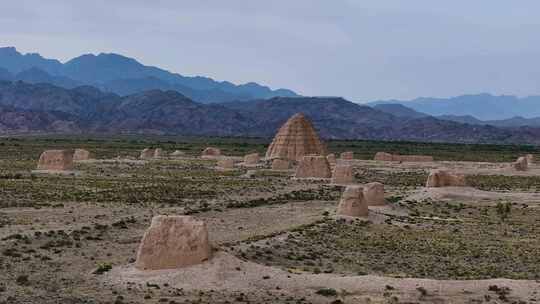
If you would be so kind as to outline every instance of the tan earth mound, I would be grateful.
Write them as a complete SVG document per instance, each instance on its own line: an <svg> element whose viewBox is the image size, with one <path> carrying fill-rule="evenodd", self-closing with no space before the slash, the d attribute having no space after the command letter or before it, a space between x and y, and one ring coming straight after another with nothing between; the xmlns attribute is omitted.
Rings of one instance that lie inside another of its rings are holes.
<svg viewBox="0 0 540 304"><path fill-rule="evenodd" d="M42 153L39 159L37 169L40 170L52 170L59 171L72 170L74 169L73 156L73 151L65 150L47 150Z"/></svg>
<svg viewBox="0 0 540 304"><path fill-rule="evenodd" d="M520 171L527 171L528 167L528 162L526 157L519 157L516 162L513 163L513 166L515 170Z"/></svg>
<svg viewBox="0 0 540 304"><path fill-rule="evenodd" d="M374 160L379 161L394 161L393 156L392 154L384 152L377 152L375 155Z"/></svg>
<svg viewBox="0 0 540 304"><path fill-rule="evenodd" d="M244 164L247 165L255 165L259 162L260 158L259 154L257 153L253 153L251 154L245 155L244 160Z"/></svg>
<svg viewBox="0 0 540 304"><path fill-rule="evenodd" d="M358 185L352 186L347 186L342 195L337 210L338 215L355 217L359 217L368 216L369 211L368 206L363 193L363 187Z"/></svg>
<svg viewBox="0 0 540 304"><path fill-rule="evenodd" d="M274 159L272 162L271 169L274 170L286 170L290 169L290 163L288 160L280 159Z"/></svg>
<svg viewBox="0 0 540 304"><path fill-rule="evenodd" d="M155 216L152 220L150 228L145 233L138 250L135 268L142 270L149 270L172 269L184 267L199 264L210 259L211 255L211 249L206 224L190 216Z"/></svg>
<svg viewBox="0 0 540 304"><path fill-rule="evenodd" d="M286 159L293 161L297 161L301 160L303 156L310 155L326 155L326 149L324 145L320 140L312 124L301 112L291 117L279 130L269 147L266 154L266 159L271 159L275 158Z"/></svg>
<svg viewBox="0 0 540 304"><path fill-rule="evenodd" d="M302 160L300 161L295 173L295 178L330 178L332 174L331 171L330 166L325 156L304 156Z"/></svg>
<svg viewBox="0 0 540 304"><path fill-rule="evenodd" d="M165 156L163 150L160 148L156 148L154 151L153 157L156 158L160 158Z"/></svg>
<svg viewBox="0 0 540 304"><path fill-rule="evenodd" d="M224 169L233 169L234 167L234 160L229 158L222 158L224 159L220 159L217 164L218 167Z"/></svg>
<svg viewBox="0 0 540 304"><path fill-rule="evenodd" d="M354 158L354 152L350 151L346 151L348 152L344 152L340 154L340 158L343 160L353 160Z"/></svg>
<svg viewBox="0 0 540 304"><path fill-rule="evenodd" d="M384 196L384 185L381 183L377 182L373 182L364 185L363 190L364 197L369 207L370 206L376 206L385 205L386 203Z"/></svg>
<svg viewBox="0 0 540 304"><path fill-rule="evenodd" d="M150 159L154 157L154 150L152 149L146 148L142 150L140 155L140 159Z"/></svg>
<svg viewBox="0 0 540 304"><path fill-rule="evenodd" d="M426 183L426 187L462 187L466 186L465 176L460 174L454 174L449 172L445 170L432 170L429 175Z"/></svg>
<svg viewBox="0 0 540 304"><path fill-rule="evenodd" d="M258 290L265 293L278 287L284 294L300 294L306 291L313 293L324 288L339 291L341 300L326 299L315 301L298 301L306 303L415 303L459 304L464 303L524 303L512 300L516 297L527 299L535 299L540 286L535 280L490 279L486 280L443 280L408 278L400 278L371 275L345 276L331 273L311 274L307 273L293 274L280 268L267 266L240 259L227 252L219 251L208 262L190 267L172 270L150 271L141 271L129 266L115 267L107 274L101 278L109 284L125 286L155 284L162 286L170 286L178 290L199 292L200 291L241 291ZM507 288L511 293L500 302L497 294L488 290L493 287L503 291ZM375 297L396 290L400 300L392 300L386 295L382 298ZM491 301L482 301L490 296ZM295 303L293 300L286 303ZM265 302L274 303L270 300ZM266 276L265 280L260 278Z"/></svg>
<svg viewBox="0 0 540 304"><path fill-rule="evenodd" d="M82 149L76 149L73 155L73 161L82 161L91 159L91 154L88 150Z"/></svg>
<svg viewBox="0 0 540 304"><path fill-rule="evenodd" d="M533 154L527 154L526 157L528 164L530 165L535 163L535 158Z"/></svg>
<svg viewBox="0 0 540 304"><path fill-rule="evenodd" d="M180 157L185 155L185 153L179 150L177 150L170 154L173 157Z"/></svg>
<svg viewBox="0 0 540 304"><path fill-rule="evenodd" d="M216 157L221 155L221 150L217 148L209 147L208 147L203 150L201 155L203 158L206 157Z"/></svg>
<svg viewBox="0 0 540 304"><path fill-rule="evenodd" d="M432 156L418 155L404 155L392 154L384 152L377 152L374 158L374 160L381 161L389 161L410 162L431 162L434 160Z"/></svg>
<svg viewBox="0 0 540 304"><path fill-rule="evenodd" d="M335 165L337 162L335 154L331 153L326 156L327 160L328 161L330 165Z"/></svg>
<svg viewBox="0 0 540 304"><path fill-rule="evenodd" d="M332 178L331 182L334 184L347 184L352 183L354 182L353 167L349 165L336 165L334 169L332 174Z"/></svg>

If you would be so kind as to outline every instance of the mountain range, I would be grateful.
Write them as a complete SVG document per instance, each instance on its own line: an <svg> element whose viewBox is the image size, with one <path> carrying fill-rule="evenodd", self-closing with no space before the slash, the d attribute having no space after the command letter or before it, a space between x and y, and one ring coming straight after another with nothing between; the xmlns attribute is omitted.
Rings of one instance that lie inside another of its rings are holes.
<svg viewBox="0 0 540 304"><path fill-rule="evenodd" d="M517 129L501 128L484 125L473 126L428 116L416 118L404 118L340 98L306 97L275 97L268 99L229 102L218 104L205 104L196 102L176 91L152 90L125 96L103 91L91 86L84 86L68 89L45 83L33 84L20 81L0 81L0 133L88 133L117 134L121 133L140 134L218 136L244 136L271 137L288 118L298 112L303 112L312 120L322 137L329 139L361 139L480 143L517 143L540 144L540 129L527 127Z"/></svg>
<svg viewBox="0 0 540 304"><path fill-rule="evenodd" d="M441 116L445 115L454 116L471 116L481 121L502 120L509 119L515 117L533 118L540 117L540 96L530 96L521 98L508 95L496 96L489 94L479 94L475 95L465 95L449 98L427 98L423 97L407 101L393 100L375 101L367 104L373 106L383 104L400 104L416 111L433 116Z"/></svg>
<svg viewBox="0 0 540 304"><path fill-rule="evenodd" d="M155 89L164 90L174 90L198 102L205 103L212 103L228 101L267 98L279 96L288 97L299 96L294 92L287 89L281 89L273 90L268 87L252 82L240 85L225 81L219 82L207 77L196 76L192 77L184 76L151 66L145 66L134 59L117 54L87 54L72 59L64 63L54 59L47 59L36 53L30 54L22 54L13 47L2 47L0 51L0 80L14 81L21 80L30 83L49 83L64 88L71 89L79 86L88 85L98 88L105 92L115 93L123 96Z"/></svg>
<svg viewBox="0 0 540 304"><path fill-rule="evenodd" d="M476 125L489 125L504 128L517 128L529 126L530 127L540 127L540 117L532 118L526 118L519 116L512 117L507 119L495 120L481 120L469 115L440 115L435 117L438 119L457 122L465 124ZM391 114L398 117L407 118L421 118L430 116L428 114L416 111L401 104L392 104L382 103L380 104L371 105L373 108L383 112Z"/></svg>
<svg viewBox="0 0 540 304"><path fill-rule="evenodd" d="M54 59L47 59L38 54L22 54L12 47L0 48L0 134L49 132L70 133L136 133L178 135L247 136L271 137L282 123L295 113L302 112L310 117L324 138L337 139L367 139L483 143L540 143L540 115L540 97L517 98L513 96L467 95L447 99L421 98L410 101L378 101L364 105L333 97L302 97L288 89L273 90L253 82L238 85L225 81L219 82L207 77L188 77L151 66L146 66L131 58L116 54L83 55L63 63Z"/></svg>

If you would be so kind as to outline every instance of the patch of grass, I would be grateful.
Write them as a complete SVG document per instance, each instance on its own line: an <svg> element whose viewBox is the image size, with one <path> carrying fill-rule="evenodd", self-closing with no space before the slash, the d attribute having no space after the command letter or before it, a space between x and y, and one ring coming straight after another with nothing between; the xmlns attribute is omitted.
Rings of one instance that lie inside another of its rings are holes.
<svg viewBox="0 0 540 304"><path fill-rule="evenodd" d="M536 191L536 192L540 191L540 176L516 176L494 175L473 175L471 176L467 176L467 184L475 188L488 191Z"/></svg>
<svg viewBox="0 0 540 304"><path fill-rule="evenodd" d="M392 219L406 223L396 225L389 221L384 224L376 224L364 221L354 221L350 223L340 220L326 219L321 223L288 233L285 237L275 237L244 245L237 246L236 250L247 258L263 264L282 267L286 269L300 269L310 272L328 272L348 274L373 274L397 277L410 277L444 279L477 279L496 278L525 279L534 280L540 278L540 227L537 223L540 211L523 209L512 211L512 215L503 221L500 217L500 206L472 206L460 203L429 202L407 202L412 216Z"/></svg>

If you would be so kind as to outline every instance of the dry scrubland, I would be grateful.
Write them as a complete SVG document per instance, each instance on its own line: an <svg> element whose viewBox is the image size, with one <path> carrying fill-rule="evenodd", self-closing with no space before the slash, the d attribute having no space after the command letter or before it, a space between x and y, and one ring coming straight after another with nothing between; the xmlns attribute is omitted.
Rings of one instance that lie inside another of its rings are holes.
<svg viewBox="0 0 540 304"><path fill-rule="evenodd" d="M380 182L385 184L388 207L372 208L369 219L347 222L333 217L343 188L322 182L294 180L288 177L293 173L258 169L253 178L242 177L249 168L222 171L213 169L217 161L197 159L203 147L218 146L225 155L240 156L253 152L264 154L267 142L255 139L166 138L161 140L124 138L87 140L79 138L0 138L0 303L367 303L536 303L540 301L540 188L540 165L535 165L527 172L513 173L508 163L529 152L540 158L540 151L531 147L368 142L352 141L329 142L329 151L337 155L344 151L355 151L354 171L358 183ZM142 277L130 272L139 242L154 214L189 214L207 222L216 257L206 266L197 266L183 274L168 272ZM54 148L84 148L93 152L97 160L76 163L77 175L31 175L41 151ZM473 188L423 189L430 168L446 167L467 174L467 182ZM436 162L407 164L369 161L378 150L392 153L433 155ZM178 149L186 153L182 158L141 161L137 159L141 149L152 146L162 148L169 153Z"/></svg>

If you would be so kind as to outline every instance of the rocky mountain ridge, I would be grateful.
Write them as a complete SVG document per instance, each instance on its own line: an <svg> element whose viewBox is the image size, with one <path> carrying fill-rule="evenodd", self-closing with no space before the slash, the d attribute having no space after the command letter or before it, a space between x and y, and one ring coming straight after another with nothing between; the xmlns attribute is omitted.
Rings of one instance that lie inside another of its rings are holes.
<svg viewBox="0 0 540 304"><path fill-rule="evenodd" d="M310 97L276 97L269 99L231 102L219 104L204 104L196 102L175 91L152 90L126 96L105 92L90 86L85 86L67 89L48 84L31 84L20 81L11 82L3 81L0 85L0 132L4 134L45 132L118 134L122 133L175 135L272 137L280 126L295 113L301 112L310 118L322 137L328 139L358 139L480 143L513 143L540 144L540 129L532 128L511 129L488 126L463 124L431 117L403 118L340 98Z"/></svg>

